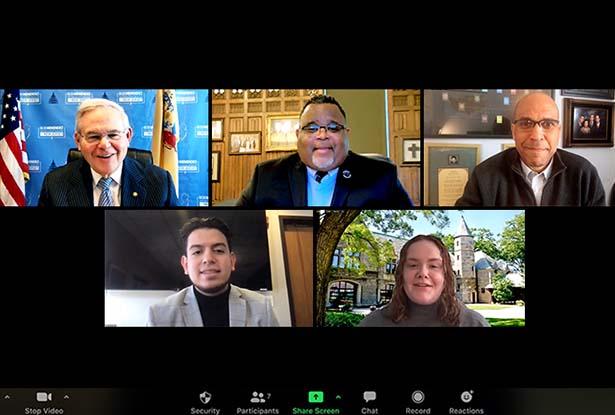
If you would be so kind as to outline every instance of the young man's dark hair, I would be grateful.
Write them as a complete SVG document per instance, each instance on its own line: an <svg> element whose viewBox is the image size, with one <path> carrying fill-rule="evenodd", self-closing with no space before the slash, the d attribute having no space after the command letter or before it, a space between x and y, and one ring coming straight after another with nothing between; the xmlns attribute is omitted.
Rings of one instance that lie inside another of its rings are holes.
<svg viewBox="0 0 615 415"><path fill-rule="evenodd" d="M224 221L216 217L210 217L206 218L198 217L194 217L184 224L180 230L180 237L187 249L187 242L190 235L195 230L203 228L211 229L215 229L221 232L226 238L229 250L231 252L233 251L232 246L232 235L230 230Z"/></svg>
<svg viewBox="0 0 615 415"><path fill-rule="evenodd" d="M326 95L314 95L310 100L306 102L301 111L300 115L304 113L306 106L313 104L333 104L337 106L345 119L346 119L346 114L344 110L338 101L334 97Z"/></svg>
<svg viewBox="0 0 615 415"><path fill-rule="evenodd" d="M216 217L193 217L180 228L180 236L186 246L190 241L191 245L181 257L180 262L185 275L189 276L192 284L157 303L150 306L147 325L152 326L195 327L218 327L279 326L270 297L230 284L231 273L235 271L236 257L232 251L230 230L224 221ZM194 232L203 228L206 232Z"/></svg>

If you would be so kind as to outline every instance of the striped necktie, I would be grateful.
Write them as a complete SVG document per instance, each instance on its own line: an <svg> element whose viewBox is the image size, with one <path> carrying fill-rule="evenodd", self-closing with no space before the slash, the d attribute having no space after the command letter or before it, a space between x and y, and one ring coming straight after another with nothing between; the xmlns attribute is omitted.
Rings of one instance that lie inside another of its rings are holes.
<svg viewBox="0 0 615 415"><path fill-rule="evenodd" d="M110 177L106 178L102 177L99 181L97 185L101 190L101 194L99 199L98 206L114 206L114 204L110 187L114 180Z"/></svg>

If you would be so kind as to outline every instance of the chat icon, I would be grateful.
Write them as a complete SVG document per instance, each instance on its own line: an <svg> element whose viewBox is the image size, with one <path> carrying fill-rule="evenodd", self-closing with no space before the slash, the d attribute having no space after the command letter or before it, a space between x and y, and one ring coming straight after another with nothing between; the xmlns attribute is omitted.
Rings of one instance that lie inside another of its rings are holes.
<svg viewBox="0 0 615 415"><path fill-rule="evenodd" d="M364 391L363 396L363 398L367 404L370 401L375 401L376 399L376 392L374 391Z"/></svg>

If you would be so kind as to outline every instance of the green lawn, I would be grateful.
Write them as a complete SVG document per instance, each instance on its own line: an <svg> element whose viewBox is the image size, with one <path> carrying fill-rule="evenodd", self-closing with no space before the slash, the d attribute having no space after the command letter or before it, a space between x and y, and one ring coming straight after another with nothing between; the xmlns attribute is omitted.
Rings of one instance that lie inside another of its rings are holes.
<svg viewBox="0 0 615 415"><path fill-rule="evenodd" d="M525 319L513 319L493 318L486 318L491 326L494 327L525 327Z"/></svg>
<svg viewBox="0 0 615 415"><path fill-rule="evenodd" d="M327 311L326 313L325 326L330 327L353 327L359 324L359 322L365 317L362 315L354 314L350 312L343 312ZM517 319L513 318L509 319L501 318L486 318L492 327L525 327L525 319Z"/></svg>
<svg viewBox="0 0 615 415"><path fill-rule="evenodd" d="M363 315L355 314L351 312L346 312L326 311L325 318L325 327L352 327L357 326L364 317Z"/></svg>
<svg viewBox="0 0 615 415"><path fill-rule="evenodd" d="M467 307L474 310L497 310L506 309L512 307L512 305L489 304L466 304Z"/></svg>

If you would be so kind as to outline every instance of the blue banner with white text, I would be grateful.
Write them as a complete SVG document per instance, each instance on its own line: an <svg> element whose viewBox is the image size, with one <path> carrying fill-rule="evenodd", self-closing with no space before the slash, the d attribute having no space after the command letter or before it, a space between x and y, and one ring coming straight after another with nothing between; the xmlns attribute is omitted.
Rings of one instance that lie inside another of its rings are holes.
<svg viewBox="0 0 615 415"><path fill-rule="evenodd" d="M68 150L76 146L73 136L75 127L75 115L79 105L83 100L93 98L104 98L117 102L125 109L134 132L130 145L131 148L151 150L156 90L21 90L21 103L30 169L30 180L26 186L27 206L36 206L45 174L51 170L66 164ZM180 140L178 144L179 162L179 178L178 201L181 206L208 206L209 134L209 119L208 90L176 90L180 132Z"/></svg>

